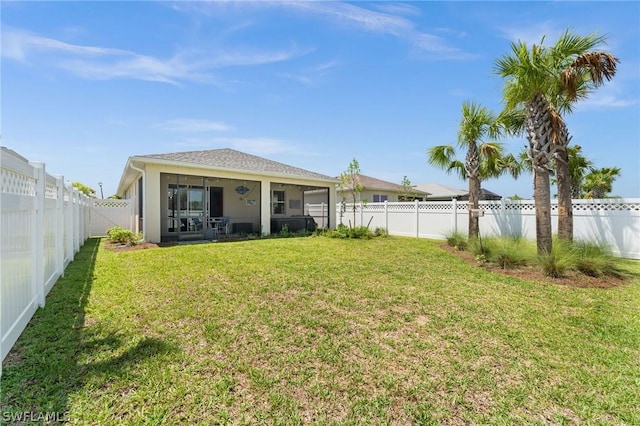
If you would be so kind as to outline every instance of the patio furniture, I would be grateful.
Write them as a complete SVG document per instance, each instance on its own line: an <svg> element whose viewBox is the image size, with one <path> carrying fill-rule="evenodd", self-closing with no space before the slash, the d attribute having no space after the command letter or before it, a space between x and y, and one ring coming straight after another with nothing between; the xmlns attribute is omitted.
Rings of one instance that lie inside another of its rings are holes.
<svg viewBox="0 0 640 426"><path fill-rule="evenodd" d="M207 225L208 223L207 229L210 231L206 234L212 237L222 235L220 234L229 235L229 217L225 216L223 217L211 217L207 219Z"/></svg>

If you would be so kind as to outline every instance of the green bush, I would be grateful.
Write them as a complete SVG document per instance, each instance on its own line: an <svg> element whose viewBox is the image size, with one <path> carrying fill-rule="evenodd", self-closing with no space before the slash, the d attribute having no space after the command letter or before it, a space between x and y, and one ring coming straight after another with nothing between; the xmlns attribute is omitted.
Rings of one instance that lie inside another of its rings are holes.
<svg viewBox="0 0 640 426"><path fill-rule="evenodd" d="M324 235L331 238L338 238L345 239L349 238L356 239L371 239L374 235L369 228L365 226L361 226L352 228L347 226L343 224L339 224L335 230L328 230Z"/></svg>
<svg viewBox="0 0 640 426"><path fill-rule="evenodd" d="M111 227L107 231L107 236L109 240L115 243L134 245L138 243L142 240L142 235L138 233L132 231L118 226Z"/></svg>
<svg viewBox="0 0 640 426"><path fill-rule="evenodd" d="M452 231L444 235L446 239L448 245L462 251L466 249L468 245L468 241L466 235L458 231Z"/></svg>
<svg viewBox="0 0 640 426"><path fill-rule="evenodd" d="M381 236L385 237L388 236L388 231L386 228L380 227L376 227L374 231L374 235L377 236Z"/></svg>

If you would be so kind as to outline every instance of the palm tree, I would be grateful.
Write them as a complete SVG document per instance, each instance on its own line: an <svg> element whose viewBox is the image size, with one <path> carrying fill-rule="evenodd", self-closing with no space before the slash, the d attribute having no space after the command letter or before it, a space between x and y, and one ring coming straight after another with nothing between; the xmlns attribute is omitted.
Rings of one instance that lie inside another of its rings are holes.
<svg viewBox="0 0 640 426"><path fill-rule="evenodd" d="M463 179L469 179L469 197L468 201L469 217L469 223L468 234L470 238L477 238L479 234L479 224L477 215L471 213L478 209L481 187L481 181L486 178L499 176L505 170L499 166L503 151L502 146L497 142L477 144L486 137L495 138L501 135L501 129L500 124L496 116L487 109L472 102L467 101L462 104L462 117L458 134L458 145L467 150L465 162L463 163L455 158L455 148L450 145L433 146L428 152L428 162L451 173L455 171Z"/></svg>
<svg viewBox="0 0 640 426"><path fill-rule="evenodd" d="M581 154L581 145L575 145L567 148L569 173L571 189L571 195L572 199L577 199L582 197L582 187L587 171L592 170L593 162Z"/></svg>
<svg viewBox="0 0 640 426"><path fill-rule="evenodd" d="M621 170L616 167L608 168L595 169L585 176L583 188L586 192L585 197L588 198L598 199L607 198L612 190L613 181L621 175Z"/></svg>
<svg viewBox="0 0 640 426"><path fill-rule="evenodd" d="M511 44L512 53L496 60L495 71L507 80L502 93L507 110L524 110L526 115L524 128L529 145L529 155L534 175L534 198L536 206L536 233L538 253L551 252L550 182L549 178L553 159L555 163L558 183L559 214L558 219L559 237L571 240L573 229L571 191L567 147L570 141L568 129L560 113L570 112L575 101L586 97L590 91L614 75L618 59L609 53L591 51L594 47L603 42L605 38L594 35L580 36L565 31L551 48L547 48L541 44L528 47L526 43L520 41Z"/></svg>

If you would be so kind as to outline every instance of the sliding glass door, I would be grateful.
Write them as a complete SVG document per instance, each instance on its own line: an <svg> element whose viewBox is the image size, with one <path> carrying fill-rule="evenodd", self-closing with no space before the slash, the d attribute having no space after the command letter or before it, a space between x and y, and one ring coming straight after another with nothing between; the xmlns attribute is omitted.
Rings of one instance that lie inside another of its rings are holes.
<svg viewBox="0 0 640 426"><path fill-rule="evenodd" d="M167 208L166 227L163 234L170 236L178 240L193 239L203 238L206 223L205 214L205 193L203 183L203 178L184 176L169 175L167 185L167 195L166 204Z"/></svg>

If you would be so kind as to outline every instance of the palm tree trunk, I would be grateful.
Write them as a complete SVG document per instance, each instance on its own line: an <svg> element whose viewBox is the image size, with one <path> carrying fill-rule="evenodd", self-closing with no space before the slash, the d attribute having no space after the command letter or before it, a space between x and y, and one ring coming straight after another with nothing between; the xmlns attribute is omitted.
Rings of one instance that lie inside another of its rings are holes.
<svg viewBox="0 0 640 426"><path fill-rule="evenodd" d="M551 144L552 123L551 118L551 109L549 103L541 93L536 93L527 106L526 128L527 138L529 142L529 150L534 176L534 196L536 220L536 238L538 254L550 253L552 248L552 234L550 212L550 200L551 196L549 174L549 168L553 151Z"/></svg>
<svg viewBox="0 0 640 426"><path fill-rule="evenodd" d="M552 230L551 223L550 182L548 170L534 170L534 195L536 222L536 233L537 251L539 255L550 253L552 248Z"/></svg>
<svg viewBox="0 0 640 426"><path fill-rule="evenodd" d="M472 213L477 210L479 206L479 200L481 188L479 176L480 170L480 162L477 144L474 141L469 143L467 153L465 166L469 182L468 201L468 238L478 238L479 234L479 217Z"/></svg>
<svg viewBox="0 0 640 426"><path fill-rule="evenodd" d="M558 238L567 241L572 241L573 237L572 195L570 173L569 174L568 154L565 146L559 147L556 151L556 172L558 199Z"/></svg>

